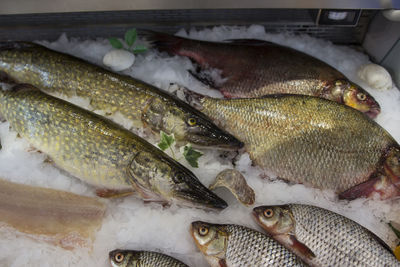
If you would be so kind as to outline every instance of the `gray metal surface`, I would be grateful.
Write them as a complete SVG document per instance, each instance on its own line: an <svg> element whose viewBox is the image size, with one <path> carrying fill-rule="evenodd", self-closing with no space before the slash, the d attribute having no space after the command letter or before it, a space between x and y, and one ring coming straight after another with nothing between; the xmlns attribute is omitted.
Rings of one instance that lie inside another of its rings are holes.
<svg viewBox="0 0 400 267"><path fill-rule="evenodd" d="M39 13L68 12L108 11L125 10L151 10L184 9L224 9L231 8L238 9L250 8L254 9L265 8L316 8L365 9L400 8L400 2L397 0L278 0L248 0L244 1L230 0L162 0L68 0L0 0L0 14L16 14Z"/></svg>
<svg viewBox="0 0 400 267"><path fill-rule="evenodd" d="M267 32L289 32L299 34L305 34L329 40L335 43L348 44L361 44L369 22L377 10L363 10L356 27L348 27L316 25L315 20L316 9L213 9L209 10L201 9L191 9L189 10L151 10L135 11L101 12L56 13L42 14L0 15L0 40L55 40L64 32L69 36L87 38L122 36L126 30L133 27L150 29L164 32L173 33L182 28L201 27L211 27L217 25L244 25L259 24L264 26Z"/></svg>

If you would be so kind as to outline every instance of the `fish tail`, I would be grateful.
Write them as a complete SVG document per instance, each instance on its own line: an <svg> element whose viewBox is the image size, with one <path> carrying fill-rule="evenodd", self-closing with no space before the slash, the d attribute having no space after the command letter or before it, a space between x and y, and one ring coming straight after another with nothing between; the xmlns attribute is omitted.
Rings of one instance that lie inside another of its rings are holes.
<svg viewBox="0 0 400 267"><path fill-rule="evenodd" d="M185 39L176 36L148 30L140 30L140 35L144 37L151 45L152 46L158 49L158 50L167 52L171 54L177 54L181 47Z"/></svg>

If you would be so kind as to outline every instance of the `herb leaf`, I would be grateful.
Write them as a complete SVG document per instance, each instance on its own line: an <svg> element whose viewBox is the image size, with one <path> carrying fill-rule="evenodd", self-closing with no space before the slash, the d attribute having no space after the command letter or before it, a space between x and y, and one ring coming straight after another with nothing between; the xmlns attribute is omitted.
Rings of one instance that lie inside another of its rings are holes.
<svg viewBox="0 0 400 267"><path fill-rule="evenodd" d="M132 29L128 30L125 34L125 40L126 44L130 47L133 45L136 40L137 36L137 32L136 29Z"/></svg>
<svg viewBox="0 0 400 267"><path fill-rule="evenodd" d="M117 39L118 38L112 37L108 39L113 48L119 49L123 48L123 46L122 42Z"/></svg>
<svg viewBox="0 0 400 267"><path fill-rule="evenodd" d="M138 45L131 51L136 54L146 52L147 50L147 48L143 45Z"/></svg>
<svg viewBox="0 0 400 267"><path fill-rule="evenodd" d="M160 142L158 143L158 147L163 151L164 151L172 145L175 141L174 137L173 135L169 135L162 131L160 133Z"/></svg>
<svg viewBox="0 0 400 267"><path fill-rule="evenodd" d="M190 144L184 147L184 151L183 154L185 158L192 167L197 168L198 168L198 159L203 155L201 152L194 150Z"/></svg>

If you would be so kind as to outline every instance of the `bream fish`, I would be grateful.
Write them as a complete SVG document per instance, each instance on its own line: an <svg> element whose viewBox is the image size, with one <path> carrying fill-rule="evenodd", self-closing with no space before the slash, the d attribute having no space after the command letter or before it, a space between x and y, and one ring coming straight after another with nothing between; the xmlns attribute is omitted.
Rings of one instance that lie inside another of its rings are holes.
<svg viewBox="0 0 400 267"><path fill-rule="evenodd" d="M362 266L377 267L384 266L389 267L400 266L400 262L395 257L392 251L386 244L370 231L353 221L343 216L325 209L313 206L297 204L290 204L279 206L263 206L254 208L253 215L260 226L272 237L287 248L294 252L307 263L311 266L331 266L339 267L346 266L351 267Z"/></svg>
<svg viewBox="0 0 400 267"><path fill-rule="evenodd" d="M211 146L215 148L232 149L240 148L242 144L230 134L220 129L214 124L207 117L177 98L155 87L130 77L114 73L75 57L48 49L38 44L23 42L2 42L0 46L0 70L5 72L18 83L29 83L39 88L47 93L64 95L69 97L76 96L90 99L90 103L93 108L111 113L119 112L127 118L134 122L134 126L148 128L157 134L162 130L169 134L173 133L177 141L189 142L201 146Z"/></svg>
<svg viewBox="0 0 400 267"><path fill-rule="evenodd" d="M173 201L188 205L215 208L225 208L227 204L204 186L200 182L193 173L161 151L140 137L105 118L67 102L46 94L31 85L20 84L7 91L0 90L0 115L10 123L12 128L33 145L37 149L48 155L55 165L76 177L100 189L99 195L106 196L119 196L129 194L135 191L143 200L168 202Z"/></svg>
<svg viewBox="0 0 400 267"><path fill-rule="evenodd" d="M220 70L224 82L210 85L219 90L227 98L259 97L264 95L285 93L317 96L348 105L363 112L371 118L375 118L380 112L379 104L364 89L348 80L343 74L331 66L320 60L309 55L291 48L260 40L233 40L229 42L211 42L189 39L151 31L142 31L144 36L159 50L175 55L185 56L196 62L203 69L215 68ZM212 78L194 74L199 79L213 82Z"/></svg>
<svg viewBox="0 0 400 267"><path fill-rule="evenodd" d="M216 99L202 96L186 90L185 93L187 100L212 119L216 123L245 143L245 148L253 162L271 174L288 181L296 183L300 183L322 189L331 189L341 194L340 197L351 199L378 194L382 199L395 197L400 195L400 147L390 134L375 122L356 110L322 98L298 95L272 95L261 98L247 99Z"/></svg>
<svg viewBox="0 0 400 267"><path fill-rule="evenodd" d="M188 267L187 265L178 260L167 255L155 252L147 251L123 250L117 249L110 252L109 255L111 266L116 267Z"/></svg>
<svg viewBox="0 0 400 267"><path fill-rule="evenodd" d="M206 222L197 221L192 223L191 228L191 233L196 245L206 258L211 267L242 267L246 266L257 267L274 266L278 267L285 266L305 266L300 259L273 239L261 233L246 227L238 225L227 224L223 225L206 223Z"/></svg>

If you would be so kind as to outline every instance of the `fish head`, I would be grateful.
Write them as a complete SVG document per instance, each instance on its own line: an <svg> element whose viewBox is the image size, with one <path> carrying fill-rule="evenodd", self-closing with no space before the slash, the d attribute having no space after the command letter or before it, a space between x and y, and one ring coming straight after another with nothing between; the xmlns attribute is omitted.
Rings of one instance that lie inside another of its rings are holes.
<svg viewBox="0 0 400 267"><path fill-rule="evenodd" d="M266 231L270 234L273 235L285 234L290 232L294 229L295 223L294 218L291 211L289 206L285 205L279 206L260 206L253 209L253 215L257 223Z"/></svg>
<svg viewBox="0 0 400 267"><path fill-rule="evenodd" d="M131 258L134 256L130 251L121 250L117 249L110 252L109 253L109 257L111 265L111 266L116 267L123 267L128 266L128 263L133 261L132 260Z"/></svg>
<svg viewBox="0 0 400 267"><path fill-rule="evenodd" d="M364 113L372 119L376 117L380 112L380 106L372 96L367 92L363 89L357 85L349 81L345 80L336 80L331 87L331 94L335 97L339 99L340 101L346 105L358 110Z"/></svg>
<svg viewBox="0 0 400 267"><path fill-rule="evenodd" d="M221 129L211 121L211 119L184 102L177 99L173 99L166 104L157 99L153 101L144 111L143 119L145 124L150 125L153 130L159 131L163 131L169 134L174 133L175 139L178 141L188 142L201 147L211 147L219 149L224 149L235 150L243 147L243 143L227 132Z"/></svg>
<svg viewBox="0 0 400 267"><path fill-rule="evenodd" d="M219 259L225 258L226 249L228 243L229 233L225 230L223 225L218 225L200 221L192 222L190 231L196 245L203 254L210 260L210 258Z"/></svg>
<svg viewBox="0 0 400 267"><path fill-rule="evenodd" d="M189 170L160 151L157 151L153 153L142 151L136 154L129 167L128 172L135 189L141 193L144 199L152 200L156 199L157 201L160 199L170 202L175 202L187 206L211 209L223 209L228 206L226 202L220 198L201 183L195 175Z"/></svg>

